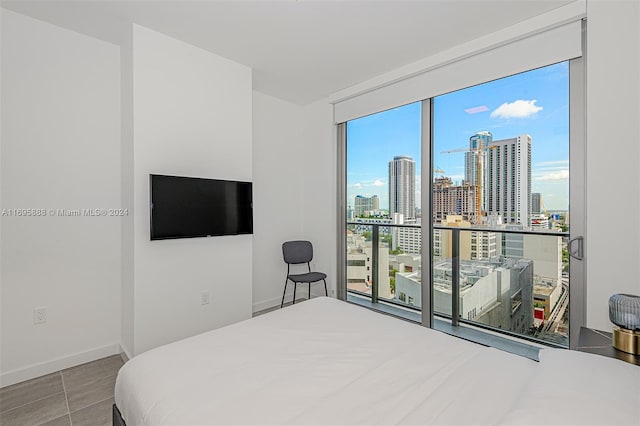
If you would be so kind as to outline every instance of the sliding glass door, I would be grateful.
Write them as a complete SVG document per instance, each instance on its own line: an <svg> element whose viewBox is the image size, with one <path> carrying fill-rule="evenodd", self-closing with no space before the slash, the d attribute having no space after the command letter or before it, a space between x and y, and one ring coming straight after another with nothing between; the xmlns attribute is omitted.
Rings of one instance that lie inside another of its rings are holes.
<svg viewBox="0 0 640 426"><path fill-rule="evenodd" d="M349 121L342 125L346 158L344 163L344 264L346 299L435 327L439 323L484 329L556 346L569 347L571 329L584 322L584 308L582 248L583 209L570 211L570 206L583 206L582 58L546 66Z"/></svg>
<svg viewBox="0 0 640 426"><path fill-rule="evenodd" d="M346 126L346 272L347 288L352 298L371 303L385 302L400 307L416 310L420 309L422 285L421 273L421 233L422 213L420 208L421 142L421 103L419 102L349 121Z"/></svg>
<svg viewBox="0 0 640 426"><path fill-rule="evenodd" d="M465 322L564 346L569 345L569 260L568 251L570 218L569 205L569 65L567 61L439 96L433 99L433 139L432 202L433 242L432 269L434 313L451 318L454 323Z"/></svg>

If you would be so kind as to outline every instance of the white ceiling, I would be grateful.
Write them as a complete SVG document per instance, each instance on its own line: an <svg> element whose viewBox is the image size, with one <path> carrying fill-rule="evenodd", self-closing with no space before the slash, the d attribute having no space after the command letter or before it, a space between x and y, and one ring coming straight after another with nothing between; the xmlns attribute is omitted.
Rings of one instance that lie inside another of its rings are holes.
<svg viewBox="0 0 640 426"><path fill-rule="evenodd" d="M571 2L571 0L519 0L327 1L82 1L5 1L2 7L117 44L122 43L132 22L166 34L253 68L254 89L299 104L306 104L337 91L472 39L501 29Z"/></svg>

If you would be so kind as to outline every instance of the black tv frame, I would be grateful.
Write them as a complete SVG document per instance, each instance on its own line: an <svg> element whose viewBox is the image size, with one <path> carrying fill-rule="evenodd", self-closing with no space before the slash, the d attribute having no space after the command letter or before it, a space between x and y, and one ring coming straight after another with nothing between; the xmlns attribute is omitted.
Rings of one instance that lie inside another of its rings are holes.
<svg viewBox="0 0 640 426"><path fill-rule="evenodd" d="M208 178L189 176L182 176L161 174L149 173L149 212L150 234L150 241L198 238L219 237L225 236L246 235L253 234L253 181L246 181ZM163 237L154 236L153 231L153 176L159 177L180 178L198 180L237 183L248 184L251 188L251 224L249 232L242 232L222 234L193 235L175 236L161 236Z"/></svg>

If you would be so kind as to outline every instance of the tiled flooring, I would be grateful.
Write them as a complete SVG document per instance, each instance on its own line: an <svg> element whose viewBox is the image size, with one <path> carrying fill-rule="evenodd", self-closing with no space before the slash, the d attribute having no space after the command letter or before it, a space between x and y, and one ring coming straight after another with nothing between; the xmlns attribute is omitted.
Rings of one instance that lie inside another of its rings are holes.
<svg viewBox="0 0 640 426"><path fill-rule="evenodd" d="M47 375L0 389L0 426L112 426L112 405L114 401L114 390L116 375L123 363L120 354L105 358ZM280 305L254 313L254 317L280 308ZM307 299L298 299L297 304ZM291 305L289 301L284 307Z"/></svg>
<svg viewBox="0 0 640 426"><path fill-rule="evenodd" d="M114 401L114 390L116 374L124 362L119 355L108 357L0 389L0 426L34 426L38 425L55 426L111 426L112 422L111 408Z"/></svg>

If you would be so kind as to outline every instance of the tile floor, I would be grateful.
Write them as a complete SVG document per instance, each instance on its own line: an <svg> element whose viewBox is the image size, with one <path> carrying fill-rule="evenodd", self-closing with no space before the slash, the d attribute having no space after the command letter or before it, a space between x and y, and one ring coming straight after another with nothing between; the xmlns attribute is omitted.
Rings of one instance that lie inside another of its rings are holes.
<svg viewBox="0 0 640 426"><path fill-rule="evenodd" d="M0 389L0 426L112 426L112 405L114 401L114 390L116 374L124 362L118 354ZM280 308L280 305L253 313L254 317ZM296 303L302 302L307 299L297 299ZM288 301L284 307L291 305Z"/></svg>
<svg viewBox="0 0 640 426"><path fill-rule="evenodd" d="M112 405L114 401L114 390L116 375L123 363L121 355L115 355L0 389L0 426L34 426L38 425L55 426L112 426Z"/></svg>

